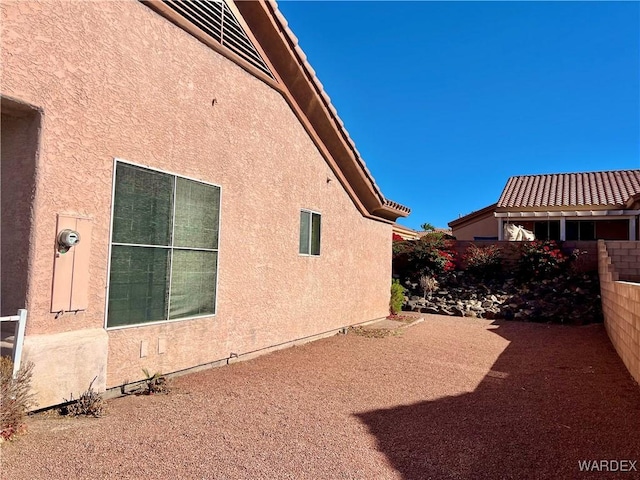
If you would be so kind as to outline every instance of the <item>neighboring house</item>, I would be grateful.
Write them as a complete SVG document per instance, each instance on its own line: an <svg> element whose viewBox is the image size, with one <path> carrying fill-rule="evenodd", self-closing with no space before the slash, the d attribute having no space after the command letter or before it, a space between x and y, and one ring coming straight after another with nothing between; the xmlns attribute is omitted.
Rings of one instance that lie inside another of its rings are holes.
<svg viewBox="0 0 640 480"><path fill-rule="evenodd" d="M537 239L567 240L636 240L638 236L638 216L640 212L640 170L621 170L613 171L516 176L509 179L497 203L449 223L458 239L468 239L488 236L487 232L494 232L502 241L505 223L514 223L534 232ZM490 217L494 217L493 226Z"/></svg>
<svg viewBox="0 0 640 480"><path fill-rule="evenodd" d="M403 240L417 240L427 234L432 233L440 233L446 235L451 235L452 233L451 229L440 228L436 228L431 231L417 231L399 224L396 222L393 226L393 231L394 239L400 240L396 237L399 237Z"/></svg>
<svg viewBox="0 0 640 480"><path fill-rule="evenodd" d="M406 227L395 222L392 227L392 233L400 237L404 240L415 240L419 238L419 232L416 231L408 227Z"/></svg>
<svg viewBox="0 0 640 480"><path fill-rule="evenodd" d="M421 230L423 231L418 231L417 234L418 238L421 238L426 235L434 233L438 234L442 234L446 236L451 236L452 232L451 228L443 228L437 227L432 230L427 231Z"/></svg>
<svg viewBox="0 0 640 480"><path fill-rule="evenodd" d="M458 240L498 240L498 223L494 215L497 204L494 204L461 217L453 221L448 224L451 228L453 236Z"/></svg>
<svg viewBox="0 0 640 480"><path fill-rule="evenodd" d="M95 376L96 389L114 388L142 378L142 370L174 372L281 345L388 315L393 221L410 213L408 208L384 199L274 2L117 1L38 2L5 1L1 2L2 120L1 313L7 316L26 306L28 315L22 362L35 362L33 382L40 408L60 403L86 390Z"/></svg>
<svg viewBox="0 0 640 480"><path fill-rule="evenodd" d="M498 221L498 232L502 236L504 222L518 223L528 230L533 231L537 239L566 240L635 240L637 236L637 218L640 212L632 201L640 192L640 170L611 171L541 175L518 176L510 178L498 201L495 214Z"/></svg>

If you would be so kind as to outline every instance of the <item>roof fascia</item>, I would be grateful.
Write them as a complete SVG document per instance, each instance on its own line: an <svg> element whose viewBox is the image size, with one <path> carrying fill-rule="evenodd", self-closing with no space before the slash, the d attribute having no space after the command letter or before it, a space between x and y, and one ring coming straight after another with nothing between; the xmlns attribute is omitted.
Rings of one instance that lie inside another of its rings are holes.
<svg viewBox="0 0 640 480"><path fill-rule="evenodd" d="M448 223L448 226L452 228L461 226L468 223L471 223L477 220L481 217L488 216L494 213L496 209L497 204L495 203L476 211L470 213L464 216L452 221Z"/></svg>
<svg viewBox="0 0 640 480"><path fill-rule="evenodd" d="M363 215L392 222L399 217L406 217L410 211L407 207L386 200L380 191L360 157L330 101L319 83L311 66L307 63L305 55L297 44L297 40L288 27L286 20L279 11L275 2L258 0L235 2L236 6L281 79L283 88L280 90L296 115L304 126L329 165Z"/></svg>
<svg viewBox="0 0 640 480"><path fill-rule="evenodd" d="M603 211L618 210L624 208L624 204L618 205L572 205L550 206L541 205L530 207L499 207L494 210L500 213L512 213L544 211L556 212L559 211Z"/></svg>
<svg viewBox="0 0 640 480"><path fill-rule="evenodd" d="M502 212L497 212L494 214L496 218L515 219L543 219L565 217L598 218L623 217L636 216L640 214L640 210L622 210L618 209L598 210L566 210L546 211L534 211Z"/></svg>

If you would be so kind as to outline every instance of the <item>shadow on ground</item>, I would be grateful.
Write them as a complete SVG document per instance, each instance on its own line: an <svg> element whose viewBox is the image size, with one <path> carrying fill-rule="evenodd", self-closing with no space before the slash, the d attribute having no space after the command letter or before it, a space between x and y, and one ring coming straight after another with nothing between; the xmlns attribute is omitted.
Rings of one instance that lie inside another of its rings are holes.
<svg viewBox="0 0 640 480"><path fill-rule="evenodd" d="M434 478L640 478L640 389L627 372L609 341L602 325L582 327L552 327L549 334L539 335L546 326L523 330L517 323L495 323L494 332L511 342L476 389L471 393L387 409L366 412L356 415L377 439L379 450L385 454L392 465L407 480ZM637 472L581 474L578 461L589 459L637 460Z"/></svg>

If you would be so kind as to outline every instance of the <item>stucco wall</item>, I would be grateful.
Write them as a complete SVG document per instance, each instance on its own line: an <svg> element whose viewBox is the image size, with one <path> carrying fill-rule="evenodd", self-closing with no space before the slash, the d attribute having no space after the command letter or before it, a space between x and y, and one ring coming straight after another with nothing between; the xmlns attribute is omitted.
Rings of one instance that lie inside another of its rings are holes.
<svg viewBox="0 0 640 480"><path fill-rule="evenodd" d="M452 227L452 234L459 240L474 240L474 237L498 237L498 221L494 216L493 211L473 221L460 227Z"/></svg>
<svg viewBox="0 0 640 480"><path fill-rule="evenodd" d="M2 92L42 108L44 112L35 207L33 270L28 292L29 316L26 335L42 335L104 327L111 200L114 157L220 185L222 194L217 316L209 318L109 331L107 388L141 378L142 367L167 373L306 336L387 315L391 270L391 226L362 217L280 94L136 1L113 2L2 2ZM93 219L88 310L57 317L49 312L56 213L74 213ZM316 258L298 255L299 212L302 207L322 213L322 255ZM158 343L166 343L166 353L158 354Z"/></svg>
<svg viewBox="0 0 640 480"><path fill-rule="evenodd" d="M605 326L612 343L627 368L636 381L640 382L640 284L624 281L618 272L619 264L634 264L636 268L640 268L640 242L602 241L598 241L599 258L599 272L603 312L605 321Z"/></svg>

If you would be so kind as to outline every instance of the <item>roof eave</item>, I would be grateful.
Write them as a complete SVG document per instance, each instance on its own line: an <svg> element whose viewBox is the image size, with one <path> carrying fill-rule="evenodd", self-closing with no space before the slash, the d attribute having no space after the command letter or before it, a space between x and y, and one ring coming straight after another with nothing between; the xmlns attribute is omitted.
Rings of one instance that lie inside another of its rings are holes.
<svg viewBox="0 0 640 480"><path fill-rule="evenodd" d="M522 207L498 207L494 210L498 213L519 212L548 211L597 211L618 210L626 208L624 204L618 204L614 205L570 205L548 206L542 205Z"/></svg>
<svg viewBox="0 0 640 480"><path fill-rule="evenodd" d="M495 203L476 211L470 213L448 223L448 227L455 228L474 221L481 217L485 216L487 214L495 212L497 204Z"/></svg>
<svg viewBox="0 0 640 480"><path fill-rule="evenodd" d="M286 19L279 11L275 2L264 0L240 1L235 4L273 66L283 84L280 90L283 95L309 133L337 177L363 215L387 221L394 221L398 218L409 216L410 209L386 199L376 184L361 158L331 102L298 44L297 39L287 26Z"/></svg>

